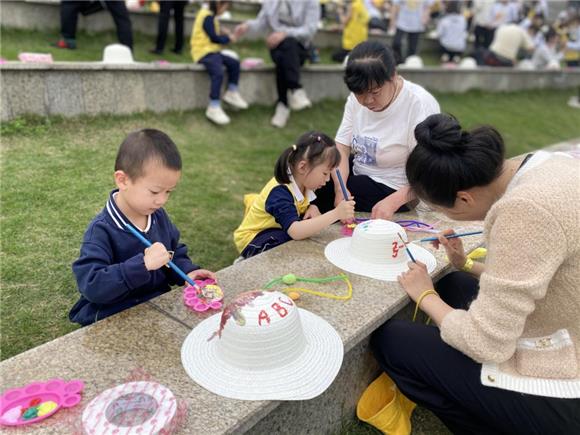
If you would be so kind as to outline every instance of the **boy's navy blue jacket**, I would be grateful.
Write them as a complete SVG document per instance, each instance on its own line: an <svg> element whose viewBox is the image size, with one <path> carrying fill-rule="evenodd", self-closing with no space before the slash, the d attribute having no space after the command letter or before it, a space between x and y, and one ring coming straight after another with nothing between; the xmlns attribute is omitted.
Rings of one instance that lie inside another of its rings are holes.
<svg viewBox="0 0 580 435"><path fill-rule="evenodd" d="M118 190L113 190L103 211L97 215L89 225L82 243L79 257L72 266L81 296L69 313L70 320L85 325L90 324L167 292L172 285L183 285L185 281L171 269L166 266L154 271L147 271L144 262L144 245L124 227L128 220L116 205L113 198ZM149 241L162 243L168 250L174 251L173 262L186 273L200 268L193 264L187 255L187 247L179 241L179 232L170 220L165 210L159 209L150 216L146 231L142 233Z"/></svg>

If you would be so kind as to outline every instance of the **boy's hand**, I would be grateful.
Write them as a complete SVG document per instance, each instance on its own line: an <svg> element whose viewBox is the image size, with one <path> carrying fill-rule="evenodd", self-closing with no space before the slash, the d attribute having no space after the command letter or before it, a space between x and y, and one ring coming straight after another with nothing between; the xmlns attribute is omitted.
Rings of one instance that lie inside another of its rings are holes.
<svg viewBox="0 0 580 435"><path fill-rule="evenodd" d="M156 270L162 267L168 263L171 259L171 253L167 250L163 244L159 242L155 242L152 246L145 249L144 252L144 260L145 266L148 271Z"/></svg>
<svg viewBox="0 0 580 435"><path fill-rule="evenodd" d="M317 217L321 215L321 214L317 206L315 205L310 205L305 214L304 215L303 220L305 220Z"/></svg>
<svg viewBox="0 0 580 435"><path fill-rule="evenodd" d="M353 200L346 201L342 200L335 209L337 212L337 216L339 220L344 221L350 221L354 220L355 201Z"/></svg>
<svg viewBox="0 0 580 435"><path fill-rule="evenodd" d="M198 269L186 274L193 280L213 279L217 284L217 279L216 274L212 272L204 269Z"/></svg>

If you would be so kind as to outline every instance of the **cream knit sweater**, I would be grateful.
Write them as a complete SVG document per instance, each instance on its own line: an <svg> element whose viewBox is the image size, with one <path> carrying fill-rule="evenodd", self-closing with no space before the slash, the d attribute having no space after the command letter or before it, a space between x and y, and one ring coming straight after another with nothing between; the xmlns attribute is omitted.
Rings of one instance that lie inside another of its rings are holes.
<svg viewBox="0 0 580 435"><path fill-rule="evenodd" d="M534 161L533 157L512 180L506 192L492 207L486 216L484 234L488 252L485 264L485 271L480 278L480 288L478 296L467 310L454 310L445 317L440 328L442 340L482 364L482 384L526 393L554 397L580 397L580 159L554 156L533 167L525 168Z"/></svg>

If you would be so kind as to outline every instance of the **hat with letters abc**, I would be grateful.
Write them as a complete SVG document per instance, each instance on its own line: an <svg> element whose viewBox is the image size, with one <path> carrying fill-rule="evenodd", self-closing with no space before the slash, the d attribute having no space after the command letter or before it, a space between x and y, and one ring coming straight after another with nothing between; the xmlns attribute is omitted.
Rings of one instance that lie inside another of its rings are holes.
<svg viewBox="0 0 580 435"><path fill-rule="evenodd" d="M181 349L182 363L189 376L197 383L213 393L230 398L245 400L304 400L313 398L321 394L331 385L341 366L344 353L342 340L334 328L322 318L304 309L298 308L288 296L276 291L255 290L240 294L219 313L206 319L196 326L186 338Z"/></svg>

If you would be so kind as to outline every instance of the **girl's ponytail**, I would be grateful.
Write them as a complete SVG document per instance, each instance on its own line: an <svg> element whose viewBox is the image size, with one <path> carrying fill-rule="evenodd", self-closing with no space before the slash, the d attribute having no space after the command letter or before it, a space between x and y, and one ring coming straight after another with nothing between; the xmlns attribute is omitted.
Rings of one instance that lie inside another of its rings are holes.
<svg viewBox="0 0 580 435"><path fill-rule="evenodd" d="M277 160L275 164L274 175L275 179L281 184L286 184L290 183L289 166L290 157L293 151L295 153L296 144L284 150Z"/></svg>
<svg viewBox="0 0 580 435"><path fill-rule="evenodd" d="M302 160L306 160L311 167L326 161L331 168L338 166L341 157L334 140L322 132L315 131L311 131L302 135L295 144L283 151L276 163L275 168L274 175L277 181L281 184L286 184L290 183L290 176L293 168Z"/></svg>

